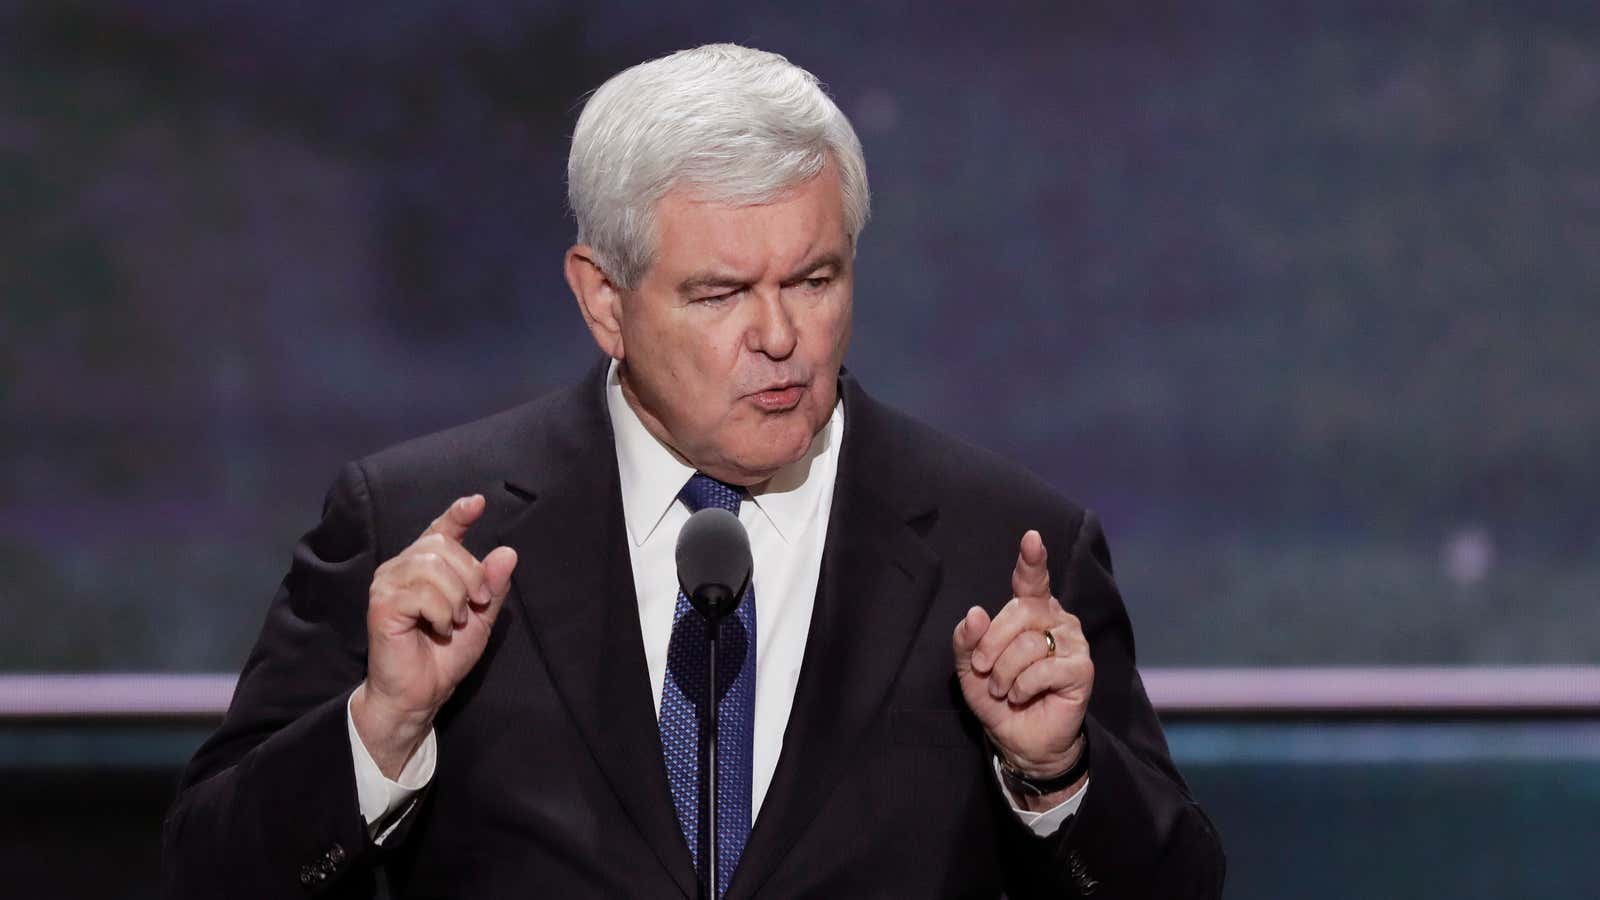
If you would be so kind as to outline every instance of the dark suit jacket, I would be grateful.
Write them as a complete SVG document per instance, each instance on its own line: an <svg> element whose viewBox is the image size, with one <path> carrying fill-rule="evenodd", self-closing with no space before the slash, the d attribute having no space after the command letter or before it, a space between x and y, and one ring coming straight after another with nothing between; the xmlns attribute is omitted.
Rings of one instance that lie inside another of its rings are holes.
<svg viewBox="0 0 1600 900"><path fill-rule="evenodd" d="M694 897L695 875L673 811L649 688L600 366L580 385L482 421L410 442L348 465L329 494L321 523L301 540L222 725L193 758L164 829L166 894L173 897L370 896L380 868L394 895L410 897ZM1134 666L1134 639L1097 521L1025 472L985 452L960 444L872 400L845 374L846 427L813 619L780 761L729 891L729 897L1061 897L1216 897L1225 866L1218 838L1176 771ZM487 512L465 542L479 556L501 542L520 553L513 587L483 658L436 718L439 763L432 782L381 849L371 844L359 813L346 728L345 699L365 675L367 590L376 566L408 545L451 500L474 491L487 495ZM1078 815L1049 839L1035 838L1010 812L993 775L982 733L955 686L950 644L953 627L974 602L994 611L1006 601L1019 536L1030 527L1043 532L1056 594L1081 619L1097 670L1088 719L1092 782Z"/></svg>

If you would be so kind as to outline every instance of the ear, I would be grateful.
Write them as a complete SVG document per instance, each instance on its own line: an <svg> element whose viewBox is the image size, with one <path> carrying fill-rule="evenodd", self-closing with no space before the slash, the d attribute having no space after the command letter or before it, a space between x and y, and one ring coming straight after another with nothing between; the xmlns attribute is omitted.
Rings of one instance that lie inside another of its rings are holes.
<svg viewBox="0 0 1600 900"><path fill-rule="evenodd" d="M580 244L569 248L564 259L564 271L567 282L574 295L586 324L600 349L609 356L620 361L624 358L622 330L622 293L598 263L593 249L587 245Z"/></svg>

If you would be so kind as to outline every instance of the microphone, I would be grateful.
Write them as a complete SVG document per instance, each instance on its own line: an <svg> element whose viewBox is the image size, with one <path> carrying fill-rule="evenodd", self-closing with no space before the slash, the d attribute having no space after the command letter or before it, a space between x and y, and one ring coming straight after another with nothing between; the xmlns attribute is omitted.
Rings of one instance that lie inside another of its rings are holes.
<svg viewBox="0 0 1600 900"><path fill-rule="evenodd" d="M748 534L735 515L721 508L706 508L692 514L680 532L675 551L680 588L707 625L707 690L702 719L705 752L700 760L701 808L705 811L699 823L699 896L711 900L720 899L717 785L718 781L718 718L717 651L721 620L737 609L751 578L753 563Z"/></svg>
<svg viewBox="0 0 1600 900"><path fill-rule="evenodd" d="M734 611L739 604L751 577L753 565L748 534L735 515L723 508L706 508L692 514L680 533L675 550L678 577L681 589L699 613L713 623Z"/></svg>

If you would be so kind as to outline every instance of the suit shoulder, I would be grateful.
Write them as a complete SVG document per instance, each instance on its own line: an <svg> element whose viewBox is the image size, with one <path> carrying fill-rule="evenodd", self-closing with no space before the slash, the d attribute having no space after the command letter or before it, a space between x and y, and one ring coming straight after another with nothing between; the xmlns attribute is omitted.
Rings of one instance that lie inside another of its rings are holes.
<svg viewBox="0 0 1600 900"><path fill-rule="evenodd" d="M597 382L592 378L490 416L404 441L359 459L348 465L341 486L354 477L382 558L411 541L456 498L482 493L489 501L483 522L474 528L474 535L495 533L503 516L513 514L521 501L507 491L529 474L571 467L577 442L592 457L594 443L608 426Z"/></svg>
<svg viewBox="0 0 1600 900"><path fill-rule="evenodd" d="M943 432L912 415L871 400L869 409L862 410L875 420L872 427L874 440L882 446L893 469L909 489L934 493L945 503L969 501L1006 509L1022 515L1039 516L1076 523L1084 514L1083 508L1033 472L995 452Z"/></svg>
<svg viewBox="0 0 1600 900"><path fill-rule="evenodd" d="M505 461L514 451L529 452L538 437L548 432L570 398L571 389L564 389L482 418L403 441L363 457L357 461L370 480L379 483L402 482L413 485L426 484L442 467L456 473L454 477L477 470L485 472L503 471Z"/></svg>

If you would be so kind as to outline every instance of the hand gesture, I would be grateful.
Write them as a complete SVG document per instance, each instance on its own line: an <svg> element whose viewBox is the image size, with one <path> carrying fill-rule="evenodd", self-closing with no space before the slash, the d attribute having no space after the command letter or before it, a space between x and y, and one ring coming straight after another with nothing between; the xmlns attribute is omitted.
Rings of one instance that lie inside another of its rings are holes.
<svg viewBox="0 0 1600 900"><path fill-rule="evenodd" d="M955 666L964 698L1006 763L1032 777L1046 778L1060 775L1072 767L1082 750L1081 731L1093 685L1094 668L1078 618L1066 612L1051 592L1045 549L1039 532L1030 530L1023 536L1012 579L1013 597L992 621L982 608L974 605L954 630L953 640ZM1046 632L1055 640L1053 653Z"/></svg>
<svg viewBox="0 0 1600 900"><path fill-rule="evenodd" d="M458 499L406 549L377 568L369 593L367 678L352 697L351 712L363 743L385 774L393 779L430 730L434 715L483 654L495 619L508 593L517 555L510 547L497 547L480 562L460 542L487 505L482 494Z"/></svg>

